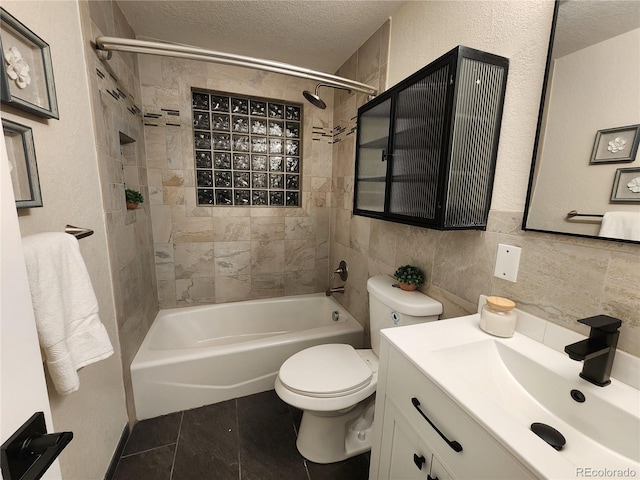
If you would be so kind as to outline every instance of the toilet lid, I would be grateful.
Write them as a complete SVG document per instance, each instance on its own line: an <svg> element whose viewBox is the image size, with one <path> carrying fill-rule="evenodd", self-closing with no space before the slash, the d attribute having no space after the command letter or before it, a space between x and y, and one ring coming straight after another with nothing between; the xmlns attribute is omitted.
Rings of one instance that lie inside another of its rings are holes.
<svg viewBox="0 0 640 480"><path fill-rule="evenodd" d="M328 344L311 347L295 354L284 362L279 371L280 382L290 390L304 395L316 397L333 397L342 396L360 391L370 383L373 373L371 369L350 344Z"/></svg>

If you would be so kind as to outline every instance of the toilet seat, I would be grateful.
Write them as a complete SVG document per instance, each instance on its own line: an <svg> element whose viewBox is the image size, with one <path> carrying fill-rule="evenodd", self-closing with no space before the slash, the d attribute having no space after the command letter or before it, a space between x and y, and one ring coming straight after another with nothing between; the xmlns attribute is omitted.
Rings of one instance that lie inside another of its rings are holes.
<svg viewBox="0 0 640 480"><path fill-rule="evenodd" d="M279 372L279 379L285 387L298 394L319 398L332 398L351 394L360 391L370 383L373 373L370 368L351 345L343 344L326 344L308 348L295 354L284 362Z"/></svg>
<svg viewBox="0 0 640 480"><path fill-rule="evenodd" d="M349 408L373 394L377 385L377 373L378 365L377 358L371 350L356 350L351 345L337 344L328 344L311 347L295 354L283 363L275 382L276 393L286 402L300 409L329 412Z"/></svg>

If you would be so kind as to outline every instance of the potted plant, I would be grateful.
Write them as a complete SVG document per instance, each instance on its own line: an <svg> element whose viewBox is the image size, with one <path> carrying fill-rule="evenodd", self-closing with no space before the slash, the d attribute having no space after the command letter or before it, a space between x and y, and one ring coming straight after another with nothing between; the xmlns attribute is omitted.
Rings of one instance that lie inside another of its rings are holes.
<svg viewBox="0 0 640 480"><path fill-rule="evenodd" d="M125 189L125 194L127 209L132 210L136 209L140 203L144 203L144 198L142 194L135 190L129 189Z"/></svg>
<svg viewBox="0 0 640 480"><path fill-rule="evenodd" d="M424 283L424 273L420 268L410 265L406 265L398 268L394 274L394 278L399 281L399 286L401 289L409 291L414 290Z"/></svg>

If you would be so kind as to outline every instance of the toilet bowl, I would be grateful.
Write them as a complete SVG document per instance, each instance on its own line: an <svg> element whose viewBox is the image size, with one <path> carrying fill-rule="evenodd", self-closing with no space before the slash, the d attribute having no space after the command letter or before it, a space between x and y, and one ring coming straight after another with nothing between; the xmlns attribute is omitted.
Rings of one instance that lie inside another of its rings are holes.
<svg viewBox="0 0 640 480"><path fill-rule="evenodd" d="M275 381L275 391L283 401L303 411L303 415L297 439L297 448L304 457L315 463L331 463L343 460L367 451L371 448L371 441L375 395L378 375L378 350L380 342L380 329L437 320L442 311L442 304L418 291L407 292L395 287L394 278L387 276L371 277L367 283L370 307L370 328L372 349L354 349L351 345L337 344L328 344L311 347L295 354L284 362Z"/></svg>

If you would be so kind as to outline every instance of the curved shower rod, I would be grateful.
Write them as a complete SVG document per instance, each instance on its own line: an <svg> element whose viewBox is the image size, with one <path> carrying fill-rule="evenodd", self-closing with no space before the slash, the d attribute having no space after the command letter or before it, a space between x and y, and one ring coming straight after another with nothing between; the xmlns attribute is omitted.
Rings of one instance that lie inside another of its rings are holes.
<svg viewBox="0 0 640 480"><path fill-rule="evenodd" d="M258 69L321 82L328 85L357 91L374 96L378 93L376 88L366 84L345 78L284 63L245 56L214 51L190 46L130 39L102 36L95 39L95 46L98 51L118 51L145 54L158 55L188 59Z"/></svg>

